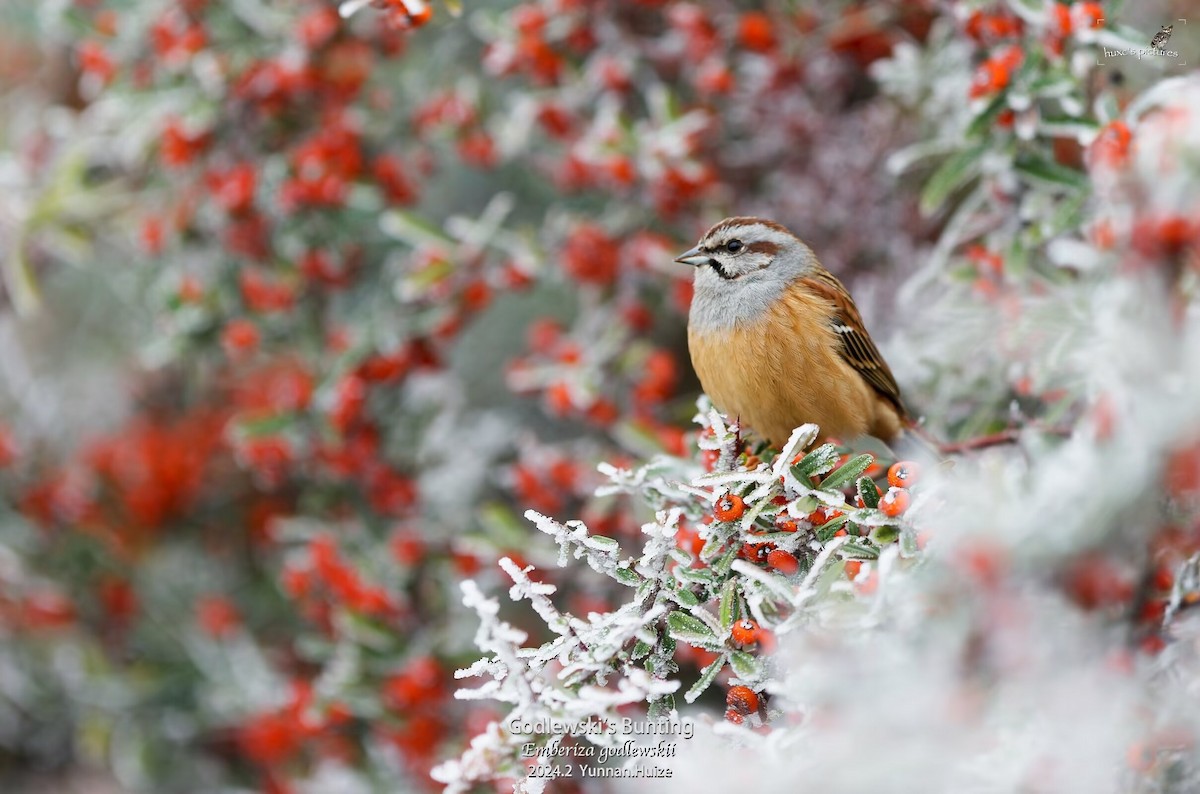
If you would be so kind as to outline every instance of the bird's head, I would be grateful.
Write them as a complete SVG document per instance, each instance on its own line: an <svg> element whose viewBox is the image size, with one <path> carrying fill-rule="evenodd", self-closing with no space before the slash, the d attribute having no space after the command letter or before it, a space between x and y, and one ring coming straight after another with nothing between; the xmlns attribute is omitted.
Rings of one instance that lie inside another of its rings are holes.
<svg viewBox="0 0 1200 794"><path fill-rule="evenodd" d="M731 312L741 319L747 319L771 306L794 281L821 267L811 249L785 227L772 221L751 217L736 217L721 221L706 232L695 247L678 257L675 261L695 267L695 298L693 304L693 322L698 320L697 314L710 316L715 322L706 324L726 325Z"/></svg>

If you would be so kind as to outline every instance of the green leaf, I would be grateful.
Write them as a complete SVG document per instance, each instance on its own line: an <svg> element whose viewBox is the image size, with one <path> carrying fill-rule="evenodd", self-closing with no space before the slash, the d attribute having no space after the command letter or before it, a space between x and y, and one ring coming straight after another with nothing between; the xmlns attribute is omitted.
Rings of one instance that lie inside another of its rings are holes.
<svg viewBox="0 0 1200 794"><path fill-rule="evenodd" d="M700 602L696 595L687 588L679 588L674 594L679 602L686 606L691 607L698 606Z"/></svg>
<svg viewBox="0 0 1200 794"><path fill-rule="evenodd" d="M634 571L628 568L618 566L615 570L614 577L619 583L629 586L638 586L643 582L642 577Z"/></svg>
<svg viewBox="0 0 1200 794"><path fill-rule="evenodd" d="M619 551L619 543L615 539L601 535L589 535L587 541L587 545L600 550L610 552L615 551Z"/></svg>
<svg viewBox="0 0 1200 794"><path fill-rule="evenodd" d="M823 474L831 470L836 464L838 457L837 449L831 444L824 444L809 453L790 469L792 473L800 482L811 485L811 476Z"/></svg>
<svg viewBox="0 0 1200 794"><path fill-rule="evenodd" d="M983 110L972 120L967 129L965 136L969 139L979 138L984 133L991 129L995 121L1007 104L1007 95L1002 92L995 96Z"/></svg>
<svg viewBox="0 0 1200 794"><path fill-rule="evenodd" d="M755 545L760 545L770 543L779 544L790 540L794 538L796 533L792 532L781 531L779 532L755 533L747 536L746 541Z"/></svg>
<svg viewBox="0 0 1200 794"><path fill-rule="evenodd" d="M857 486L858 497L862 499L865 506L873 509L877 507L880 499L879 491L873 480L865 476L859 479Z"/></svg>
<svg viewBox="0 0 1200 794"><path fill-rule="evenodd" d="M870 534L870 539L875 543L881 546L886 545L891 543L900 537L900 528L893 525L877 526Z"/></svg>
<svg viewBox="0 0 1200 794"><path fill-rule="evenodd" d="M651 649L650 645L638 639L631 653L631 660L637 660L646 656Z"/></svg>
<svg viewBox="0 0 1200 794"><path fill-rule="evenodd" d="M700 620L685 612L677 610L668 615L668 625L671 636L678 640L694 644L694 641L714 641L716 637L711 628Z"/></svg>
<svg viewBox="0 0 1200 794"><path fill-rule="evenodd" d="M724 544L724 540L721 539L719 531L710 530L710 534L700 552L699 556L702 561L709 562L713 557L717 555Z"/></svg>
<svg viewBox="0 0 1200 794"><path fill-rule="evenodd" d="M727 550L718 558L712 562L711 567L717 576L725 576L730 570L740 548L738 544L731 544L731 547Z"/></svg>
<svg viewBox="0 0 1200 794"><path fill-rule="evenodd" d="M840 551L847 557L859 559L876 559L879 555L879 550L874 547L851 542L847 542L840 547Z"/></svg>
<svg viewBox="0 0 1200 794"><path fill-rule="evenodd" d="M736 585L735 581L731 579L725 583L721 595L719 609L719 621L723 629L728 630L733 624L735 612L734 607L736 592Z"/></svg>
<svg viewBox="0 0 1200 794"><path fill-rule="evenodd" d="M1061 74L1047 74L1033 80L1029 86L1029 92L1038 98L1059 98L1072 94L1078 85L1076 81Z"/></svg>
<svg viewBox="0 0 1200 794"><path fill-rule="evenodd" d="M687 703L692 703L712 684L716 677L727 661L727 655L722 655L704 669L696 683L685 693L684 698Z"/></svg>
<svg viewBox="0 0 1200 794"><path fill-rule="evenodd" d="M808 514L816 510L820 503L816 496L810 494L799 498L794 504L795 510L795 514ZM812 487L810 482L809 487Z"/></svg>
<svg viewBox="0 0 1200 794"><path fill-rule="evenodd" d="M824 543L833 538L837 531L847 523L848 519L845 515L833 519L818 527L816 531L816 535L819 542Z"/></svg>
<svg viewBox="0 0 1200 794"><path fill-rule="evenodd" d="M731 652L729 661L734 672L740 678L755 681L760 680L763 674L762 666L760 660L748 652L735 650Z"/></svg>
<svg viewBox="0 0 1200 794"><path fill-rule="evenodd" d="M675 712L676 706L673 694L666 694L661 697L651 701L648 705L648 716L652 719L659 719L668 717Z"/></svg>
<svg viewBox="0 0 1200 794"><path fill-rule="evenodd" d="M940 208L952 194L965 185L976 176L986 147L979 145L953 155L945 161L930 178L922 192L920 199L920 209L923 215L930 215Z"/></svg>
<svg viewBox="0 0 1200 794"><path fill-rule="evenodd" d="M712 571L706 568L691 568L680 565L675 567L673 572L677 579L700 584L710 588L715 587L715 581Z"/></svg>
<svg viewBox="0 0 1200 794"><path fill-rule="evenodd" d="M1087 176L1079 171L1035 155L1025 155L1018 158L1014 165L1016 171L1031 182L1047 186L1066 188L1073 190L1084 190L1087 186Z"/></svg>
<svg viewBox="0 0 1200 794"><path fill-rule="evenodd" d="M864 453L852 458L831 474L821 483L820 489L824 491L839 491L856 480L868 468L874 463L874 456Z"/></svg>
<svg viewBox="0 0 1200 794"><path fill-rule="evenodd" d="M1038 123L1038 130L1045 135L1055 137L1070 137L1081 141L1088 141L1098 133L1100 127L1093 119L1064 116L1043 116Z"/></svg>

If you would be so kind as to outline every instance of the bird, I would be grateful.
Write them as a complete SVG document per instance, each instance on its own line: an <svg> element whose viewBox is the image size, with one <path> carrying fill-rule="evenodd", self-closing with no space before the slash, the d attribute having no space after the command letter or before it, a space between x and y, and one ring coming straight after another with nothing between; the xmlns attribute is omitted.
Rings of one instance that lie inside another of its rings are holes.
<svg viewBox="0 0 1200 794"><path fill-rule="evenodd" d="M690 357L702 387L715 406L780 449L789 439L795 427L815 422L825 436L848 440L868 433L893 447L914 423L904 405L896 379L864 325L860 312L843 284L823 266L808 245L780 223L755 217L730 217L711 227L694 246L674 261L695 267L693 298L689 312L687 335Z"/></svg>
<svg viewBox="0 0 1200 794"><path fill-rule="evenodd" d="M1161 50L1164 44L1168 41L1172 34L1173 30L1173 25L1161 26L1160 31L1155 34L1151 41L1151 48L1157 50Z"/></svg>

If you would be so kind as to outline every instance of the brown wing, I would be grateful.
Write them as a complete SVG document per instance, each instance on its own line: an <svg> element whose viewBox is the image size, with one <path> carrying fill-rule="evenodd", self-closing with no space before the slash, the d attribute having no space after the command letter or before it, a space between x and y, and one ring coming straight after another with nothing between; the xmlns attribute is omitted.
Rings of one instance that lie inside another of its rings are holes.
<svg viewBox="0 0 1200 794"><path fill-rule="evenodd" d="M831 325L841 341L841 354L848 364L873 388L895 406L902 417L909 416L901 400L899 388L890 369L865 329L860 313L844 286L828 271L820 270L802 280L809 289L830 301L835 310Z"/></svg>

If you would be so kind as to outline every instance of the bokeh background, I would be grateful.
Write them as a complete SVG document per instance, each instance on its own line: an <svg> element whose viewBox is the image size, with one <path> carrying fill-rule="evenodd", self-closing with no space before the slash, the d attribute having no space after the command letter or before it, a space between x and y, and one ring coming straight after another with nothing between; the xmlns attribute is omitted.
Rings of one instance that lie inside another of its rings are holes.
<svg viewBox="0 0 1200 794"><path fill-rule="evenodd" d="M0 7L0 785L4 791L437 791L429 772L503 714L496 706L454 700L454 670L476 660L476 616L460 605L463 578L497 594L509 585L498 558L536 565L574 613L614 609L625 595L601 578L556 566L557 550L521 517L528 507L637 546L649 509L633 496L595 496L600 461L633 467L660 454L697 462L696 396L684 339L691 273L671 260L725 215L765 215L793 228L850 288L909 400L934 435L953 442L1006 432L1022 439L960 462L922 528L948 532L947 575L918 586L948 604L946 655L980 656L1013 625L997 604L1023 604L1047 633L1083 624L1064 657L1114 665L1136 677L1126 700L1145 724L1108 713L1100 789L993 776L995 791L1195 791L1180 727L1137 687L1165 676L1161 654L1188 597L1177 572L1200 547L1196 253L1200 230L1200 17L1188 2L904 1L695 3L655 0L488 2L384 0L359 8L318 0L7 0ZM996 664L961 697L1052 691L1061 681ZM891 616L896 665L923 669L912 616ZM1119 55L1173 22L1170 55ZM832 727L817 754L852 767L859 757ZM820 700L845 688L814 673L795 697ZM849 710L860 718L910 709L871 689L878 712ZM681 649L679 677L694 679L705 658ZM850 641L831 667L877 654ZM515 608L511 620L537 636L537 616ZM933 692L929 674L895 685ZM1079 703L1113 686L1101 676Z"/></svg>

